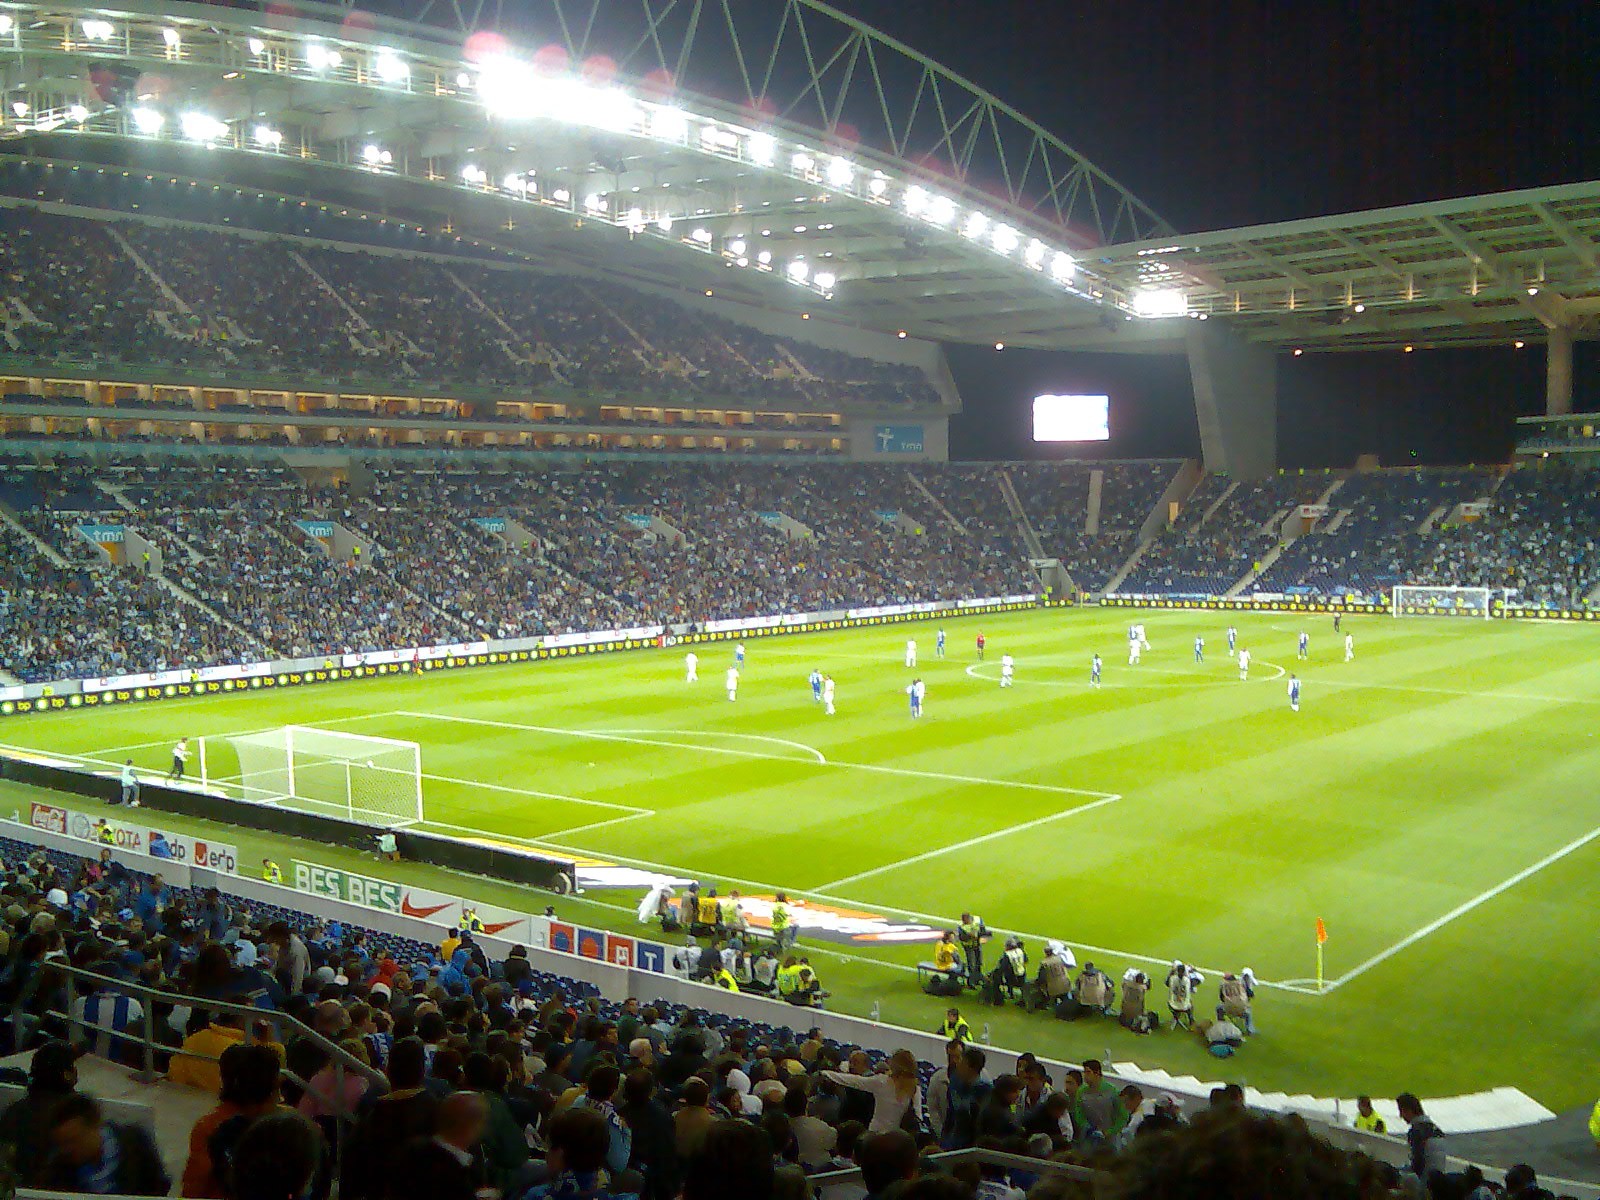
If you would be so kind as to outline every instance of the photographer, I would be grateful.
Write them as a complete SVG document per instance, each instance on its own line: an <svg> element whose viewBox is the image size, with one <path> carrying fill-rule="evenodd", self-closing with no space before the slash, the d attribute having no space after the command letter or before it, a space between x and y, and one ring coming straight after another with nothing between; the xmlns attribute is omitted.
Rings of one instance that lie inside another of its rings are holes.
<svg viewBox="0 0 1600 1200"><path fill-rule="evenodd" d="M1005 996L1019 995L1027 984L1026 969L1026 955L1020 939L1011 937L1006 940L1005 949L998 964L989 977L989 993L993 1003L999 1004Z"/></svg>
<svg viewBox="0 0 1600 1200"><path fill-rule="evenodd" d="M1039 966L1035 979L1028 989L1028 1006L1032 1009L1040 1009L1054 1006L1071 991L1070 971L1076 964L1070 950L1060 941L1046 942L1046 954Z"/></svg>
<svg viewBox="0 0 1600 1200"><path fill-rule="evenodd" d="M1196 990L1205 980L1202 974L1180 961L1174 961L1165 980L1168 991L1168 1006L1172 1017L1174 1028L1192 1030L1194 1026L1193 1011L1193 997Z"/></svg>
<svg viewBox="0 0 1600 1200"><path fill-rule="evenodd" d="M1255 992L1255 978L1252 970L1247 967L1238 975L1225 973L1219 987L1219 1004L1217 1010L1218 1019L1227 1019L1242 1026L1246 1034L1256 1033L1252 1015L1252 1003Z"/></svg>
<svg viewBox="0 0 1600 1200"><path fill-rule="evenodd" d="M1074 985L1073 996L1079 1006L1080 1015L1103 1015L1109 1012L1115 999L1115 989L1110 979L1091 962L1086 962Z"/></svg>

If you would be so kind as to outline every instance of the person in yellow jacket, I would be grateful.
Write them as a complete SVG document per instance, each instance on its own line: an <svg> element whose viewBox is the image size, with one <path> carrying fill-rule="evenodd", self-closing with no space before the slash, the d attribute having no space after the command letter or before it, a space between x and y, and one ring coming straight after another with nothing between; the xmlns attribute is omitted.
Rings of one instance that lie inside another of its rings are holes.
<svg viewBox="0 0 1600 1200"><path fill-rule="evenodd" d="M1380 1134L1387 1133L1386 1125L1382 1117L1375 1112L1370 1096L1362 1095L1357 1097L1357 1111L1353 1123L1354 1128L1361 1131Z"/></svg>
<svg viewBox="0 0 1600 1200"><path fill-rule="evenodd" d="M695 917L697 930L711 931L719 928L721 907L718 899L716 889L710 889L707 894L699 898Z"/></svg>
<svg viewBox="0 0 1600 1200"><path fill-rule="evenodd" d="M1589 1131L1592 1138L1597 1142L1597 1148L1600 1148L1600 1102L1597 1102L1589 1120Z"/></svg>
<svg viewBox="0 0 1600 1200"><path fill-rule="evenodd" d="M942 935L940 941L935 945L934 965L937 970L944 972L958 972L962 962L962 954L956 942L954 931L947 930Z"/></svg>
<svg viewBox="0 0 1600 1200"><path fill-rule="evenodd" d="M713 980L716 986L736 993L742 991L734 974L725 967L721 967L717 971Z"/></svg>
<svg viewBox="0 0 1600 1200"><path fill-rule="evenodd" d="M464 906L461 926L462 930L475 935L485 933L485 927L474 908Z"/></svg>
<svg viewBox="0 0 1600 1200"><path fill-rule="evenodd" d="M277 864L269 858L263 858L261 876L263 880L270 883L283 884L283 873Z"/></svg>
<svg viewBox="0 0 1600 1200"><path fill-rule="evenodd" d="M948 1041L955 1041L968 1042L971 1038L971 1032L968 1024L961 1015L957 1008L952 1007L947 1010L946 1018L937 1033Z"/></svg>
<svg viewBox="0 0 1600 1200"><path fill-rule="evenodd" d="M771 910L770 920L772 933L777 950L781 953L793 945L797 937L798 931L788 907L788 898L785 892L780 891L776 895Z"/></svg>

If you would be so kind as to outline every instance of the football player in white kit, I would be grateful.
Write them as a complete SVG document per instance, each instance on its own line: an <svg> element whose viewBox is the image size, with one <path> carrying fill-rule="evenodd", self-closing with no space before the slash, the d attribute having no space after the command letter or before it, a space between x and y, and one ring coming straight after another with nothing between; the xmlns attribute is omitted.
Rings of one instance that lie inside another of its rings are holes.
<svg viewBox="0 0 1600 1200"><path fill-rule="evenodd" d="M728 701L735 701L740 675L738 668L730 665L727 669L725 676L725 684Z"/></svg>
<svg viewBox="0 0 1600 1200"><path fill-rule="evenodd" d="M906 642L905 649L905 666L908 668L915 668L917 664L917 644L915 640L911 639Z"/></svg>
<svg viewBox="0 0 1600 1200"><path fill-rule="evenodd" d="M1006 688L1014 686L1014 660L1011 654L1007 653L1002 655L1001 662L1000 687Z"/></svg>
<svg viewBox="0 0 1600 1200"><path fill-rule="evenodd" d="M686 678L686 682L691 683L696 682L698 678L698 656L695 652L691 651L685 655Z"/></svg>
<svg viewBox="0 0 1600 1200"><path fill-rule="evenodd" d="M834 701L835 697L835 683L831 676L824 674L822 685L822 699L826 715L834 715L835 711Z"/></svg>
<svg viewBox="0 0 1600 1200"><path fill-rule="evenodd" d="M1245 648L1241 648L1238 652L1239 676L1241 681L1247 680L1251 658L1249 650Z"/></svg>

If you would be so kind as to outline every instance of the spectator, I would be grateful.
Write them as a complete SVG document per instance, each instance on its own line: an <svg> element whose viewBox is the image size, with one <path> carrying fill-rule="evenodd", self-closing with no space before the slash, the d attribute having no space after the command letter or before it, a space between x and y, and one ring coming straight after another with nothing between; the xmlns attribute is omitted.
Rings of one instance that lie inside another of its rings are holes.
<svg viewBox="0 0 1600 1200"><path fill-rule="evenodd" d="M219 1065L221 1081L218 1105L196 1121L190 1132L188 1156L181 1180L180 1196L197 1200L221 1200L226 1195L211 1152L212 1139L224 1125L237 1119L249 1124L278 1107L281 1064L275 1052L268 1046L236 1044L223 1050Z"/></svg>
<svg viewBox="0 0 1600 1200"><path fill-rule="evenodd" d="M877 1134L867 1134L856 1147L856 1162L860 1169L868 1200L882 1200L891 1193L890 1188L917 1177L919 1164L916 1141L904 1130L891 1130Z"/></svg>
<svg viewBox="0 0 1600 1200"><path fill-rule="evenodd" d="M945 1116L939 1135L939 1144L946 1150L964 1149L974 1145L977 1139L979 1115L992 1087L982 1078L987 1058L978 1047L968 1046L963 1048L950 1077L947 1094Z"/></svg>
<svg viewBox="0 0 1600 1200"><path fill-rule="evenodd" d="M1082 1066L1083 1082L1077 1093L1077 1103L1073 1118L1081 1137L1092 1143L1101 1144L1113 1142L1126 1122L1128 1114L1122 1104L1117 1089L1103 1077L1100 1060L1086 1059Z"/></svg>
<svg viewBox="0 0 1600 1200"><path fill-rule="evenodd" d="M526 1200L616 1200L627 1193L611 1188L606 1166L608 1147L613 1143L606 1119L595 1110L575 1107L551 1118L547 1128L547 1149L545 1162L550 1178L527 1193Z"/></svg>
<svg viewBox="0 0 1600 1200"><path fill-rule="evenodd" d="M172 1082L215 1093L220 1092L222 1084L219 1062L224 1050L244 1041L243 1018L238 1014L217 1010L207 1026L188 1036L170 1062L167 1078Z"/></svg>
<svg viewBox="0 0 1600 1200"><path fill-rule="evenodd" d="M760 1127L736 1120L718 1120L708 1128L700 1148L688 1159L681 1200L771 1200L776 1170L773 1148L769 1137Z"/></svg>
<svg viewBox="0 0 1600 1200"><path fill-rule="evenodd" d="M303 1200L311 1191L323 1158L323 1141L318 1129L302 1116L289 1109L263 1116L251 1123L238 1139L230 1162L228 1200Z"/></svg>
<svg viewBox="0 0 1600 1200"><path fill-rule="evenodd" d="M1112 1166L1112 1181L1101 1192L1112 1200L1168 1200L1179 1195L1187 1200L1367 1200L1379 1196L1374 1171L1310 1134L1303 1121L1293 1118L1278 1120L1243 1113L1222 1117L1208 1116L1163 1137L1142 1140L1138 1154L1123 1155Z"/></svg>
<svg viewBox="0 0 1600 1200"><path fill-rule="evenodd" d="M710 1109L710 1089L703 1079L695 1078L689 1080L684 1086L679 1107L673 1118L677 1155L681 1161L688 1161L699 1151L711 1126L717 1121Z"/></svg>
<svg viewBox="0 0 1600 1200"><path fill-rule="evenodd" d="M396 1167L391 1178L391 1194L395 1200L474 1200L483 1181L483 1172L475 1156L488 1119L488 1105L484 1097L475 1093L461 1092L449 1096L439 1105L435 1131L432 1137L414 1139L400 1148Z"/></svg>
<svg viewBox="0 0 1600 1200"><path fill-rule="evenodd" d="M78 1095L76 1061L79 1053L64 1041L50 1040L37 1046L30 1061L27 1086L24 1095L11 1103L0 1116L0 1145L14 1147L13 1166L17 1187L44 1188L48 1161L48 1124L51 1112L67 1098Z"/></svg>
<svg viewBox="0 0 1600 1200"><path fill-rule="evenodd" d="M50 1158L46 1173L48 1190L124 1196L165 1196L172 1184L150 1135L139 1126L106 1121L96 1100L76 1093L61 1099L52 1109L48 1118Z"/></svg>
<svg viewBox="0 0 1600 1200"><path fill-rule="evenodd" d="M867 1124L869 1132L876 1133L907 1127L920 1128L922 1124L921 1096L915 1056L909 1050L898 1050L890 1057L886 1075L865 1075L827 1071L820 1072L822 1077L842 1086L871 1094L874 1102Z"/></svg>
<svg viewBox="0 0 1600 1200"><path fill-rule="evenodd" d="M1375 1112L1370 1096L1362 1095L1357 1097L1356 1103L1357 1111L1353 1121L1353 1127L1360 1131L1380 1134L1387 1133L1386 1124L1382 1117Z"/></svg>
<svg viewBox="0 0 1600 1200"><path fill-rule="evenodd" d="M1443 1145L1444 1135L1437 1125L1426 1114L1419 1099L1413 1093L1402 1093L1396 1099L1397 1112L1407 1126L1406 1138L1409 1152L1408 1171L1426 1187L1429 1183L1433 1172L1444 1172L1446 1164L1446 1152Z"/></svg>

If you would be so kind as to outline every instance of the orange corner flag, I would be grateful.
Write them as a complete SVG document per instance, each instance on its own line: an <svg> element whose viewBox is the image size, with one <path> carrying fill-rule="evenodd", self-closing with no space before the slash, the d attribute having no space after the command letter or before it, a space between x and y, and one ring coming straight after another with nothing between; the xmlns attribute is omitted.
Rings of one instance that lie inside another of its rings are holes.
<svg viewBox="0 0 1600 1200"><path fill-rule="evenodd" d="M1325 943L1328 938L1327 930L1324 922L1322 918L1318 918L1316 922L1316 941L1319 946Z"/></svg>

